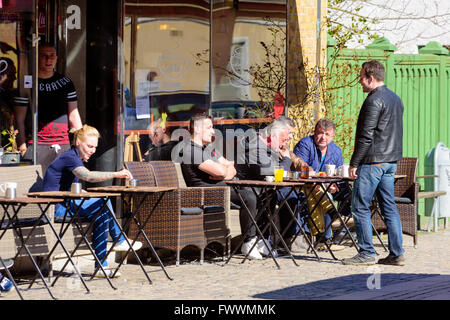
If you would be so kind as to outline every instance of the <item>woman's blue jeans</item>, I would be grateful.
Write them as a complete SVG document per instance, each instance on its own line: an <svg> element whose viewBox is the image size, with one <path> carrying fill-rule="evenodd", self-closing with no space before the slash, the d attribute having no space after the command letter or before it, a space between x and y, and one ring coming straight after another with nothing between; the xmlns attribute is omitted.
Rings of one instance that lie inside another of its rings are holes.
<svg viewBox="0 0 450 320"><path fill-rule="evenodd" d="M108 200L107 205L98 216L94 222L93 229L93 244L95 253L100 262L105 258L107 250L108 232L109 232L113 240L117 239L120 235L120 231L113 218L112 219L107 210L114 214L114 212L110 200ZM79 211L80 216L85 217L89 219L93 218L103 205L103 199L99 198L92 198L88 199L85 199ZM67 202L63 205L58 203L55 208L55 216L64 216L66 209ZM70 212L67 214L71 216L75 213L75 207L72 201L70 203ZM76 206L79 206L82 200L75 200ZM124 236L122 235L118 242L119 243L125 240ZM102 262L102 266L107 266L107 261Z"/></svg>
<svg viewBox="0 0 450 320"><path fill-rule="evenodd" d="M378 163L374 164L366 164L360 165L357 169L357 178L355 181L352 196L352 212L354 219L360 252L367 256L375 256L376 252L373 245L373 234L371 220L371 212L369 207L374 194L376 193L379 205L387 227L388 237L388 246L390 255L399 256L404 253L402 246L402 229L400 217L394 199L394 177L397 167L396 163Z"/></svg>

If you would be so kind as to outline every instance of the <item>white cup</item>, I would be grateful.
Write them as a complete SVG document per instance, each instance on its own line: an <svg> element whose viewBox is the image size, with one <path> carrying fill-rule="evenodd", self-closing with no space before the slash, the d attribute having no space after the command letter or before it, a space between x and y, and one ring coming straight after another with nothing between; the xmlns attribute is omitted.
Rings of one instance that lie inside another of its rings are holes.
<svg viewBox="0 0 450 320"><path fill-rule="evenodd" d="M327 176L334 176L335 174L335 172L336 166L332 164L326 164L326 170Z"/></svg>
<svg viewBox="0 0 450 320"><path fill-rule="evenodd" d="M6 182L2 184L0 184L0 191L5 193L5 197L9 199L14 199L16 196L17 185L19 185L15 182Z"/></svg>
<svg viewBox="0 0 450 320"><path fill-rule="evenodd" d="M349 164L343 164L341 168L341 173L343 177L349 177Z"/></svg>

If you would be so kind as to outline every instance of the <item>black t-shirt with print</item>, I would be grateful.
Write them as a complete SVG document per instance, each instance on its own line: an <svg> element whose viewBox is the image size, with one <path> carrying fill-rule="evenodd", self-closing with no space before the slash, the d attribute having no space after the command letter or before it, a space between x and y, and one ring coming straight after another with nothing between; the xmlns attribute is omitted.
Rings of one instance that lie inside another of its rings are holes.
<svg viewBox="0 0 450 320"><path fill-rule="evenodd" d="M47 79L38 78L38 87L38 144L69 144L68 102L73 101L77 101L77 95L75 87L72 81L67 77L55 72L53 76Z"/></svg>

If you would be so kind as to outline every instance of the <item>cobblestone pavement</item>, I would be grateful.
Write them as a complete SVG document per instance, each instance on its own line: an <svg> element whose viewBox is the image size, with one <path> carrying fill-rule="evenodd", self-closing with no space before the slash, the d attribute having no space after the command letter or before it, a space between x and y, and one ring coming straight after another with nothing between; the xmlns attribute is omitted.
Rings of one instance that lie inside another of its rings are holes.
<svg viewBox="0 0 450 320"><path fill-rule="evenodd" d="M210 300L277 299L281 300L316 299L450 299L450 230L441 230L436 233L419 233L418 248L414 248L412 238L404 235L404 242L406 265L402 267L378 265L368 267L364 266L343 266L340 261L333 261L328 252L321 252L322 262L318 262L312 254L296 256L297 266L288 258L278 258L281 269L277 269L271 258L260 261L247 261L241 265L242 258L234 258L225 267L221 259L206 261L202 266L196 261L184 262L178 267L171 261L165 260L167 264L166 268L173 280L168 280L158 265L146 265L153 283L150 285L138 265L129 263L120 269L121 277L112 280L118 290L113 290L105 279L96 279L86 282L91 291L88 295L77 278L67 276L59 279L52 291L57 298L64 300L100 300L121 299L142 300L151 299L174 300ZM23 290L23 295L26 300L49 299L47 292L40 284L29 290ZM356 252L354 248L349 247L334 254L340 259L353 256ZM83 272L91 272L93 264L85 257L81 257L80 264ZM0 300L18 299L17 294L13 291L0 296ZM377 249L381 257L387 255L378 243Z"/></svg>

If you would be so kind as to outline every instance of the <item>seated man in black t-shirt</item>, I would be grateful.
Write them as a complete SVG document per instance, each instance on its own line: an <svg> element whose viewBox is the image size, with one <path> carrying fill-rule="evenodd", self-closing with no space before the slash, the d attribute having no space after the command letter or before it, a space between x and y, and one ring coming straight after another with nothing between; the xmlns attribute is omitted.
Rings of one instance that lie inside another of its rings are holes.
<svg viewBox="0 0 450 320"><path fill-rule="evenodd" d="M236 174L233 162L229 161L220 154L211 144L214 133L213 124L211 118L205 114L200 114L192 117L190 121L190 128L191 139L183 143L182 154L183 152L181 167L183 175L187 185L196 187L221 186L227 186L224 180L230 180L234 178ZM238 194L232 188L230 191L230 201L241 206L240 213L240 220L241 230L243 234L248 230L244 240L241 250L243 254L248 254L248 258L253 259L263 259L260 250L264 252L264 246L263 242L259 243L250 251L253 245L256 241L256 229L252 224L251 220L240 201ZM243 189L241 194L251 214L255 217L257 210L257 204L256 197L250 189Z"/></svg>

